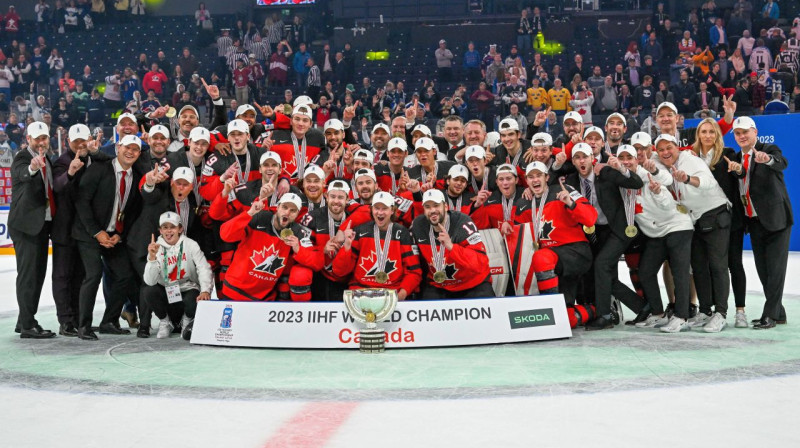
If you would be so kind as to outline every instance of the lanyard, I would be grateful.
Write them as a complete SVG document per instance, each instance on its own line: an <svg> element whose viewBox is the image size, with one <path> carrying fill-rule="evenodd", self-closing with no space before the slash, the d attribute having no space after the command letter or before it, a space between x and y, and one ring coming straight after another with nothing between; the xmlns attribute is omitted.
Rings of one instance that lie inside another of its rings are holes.
<svg viewBox="0 0 800 448"><path fill-rule="evenodd" d="M501 193L501 200L502 204L504 221L509 222L511 221L511 211L515 200L516 192L515 192L510 199L507 200Z"/></svg>
<svg viewBox="0 0 800 448"><path fill-rule="evenodd" d="M251 157L250 152L248 147L246 154L246 162L245 171L243 172L240 164L238 164L238 156L235 157L237 163L236 168L237 166L237 182L239 186L247 182L247 178L249 174L251 167Z"/></svg>
<svg viewBox="0 0 800 448"><path fill-rule="evenodd" d="M188 232L189 224L189 203L188 198L180 202L176 202L176 210L181 220L184 230Z"/></svg>
<svg viewBox="0 0 800 448"><path fill-rule="evenodd" d="M538 207L536 207L536 200L535 196L532 200L532 207L534 211L534 217L533 221L534 229L534 241L538 244L543 226L543 214L549 191L550 190L546 188L543 193L540 200Z"/></svg>
<svg viewBox="0 0 800 448"><path fill-rule="evenodd" d="M460 211L462 202L463 194L458 196L458 197L455 203L453 201L449 194L447 196L448 203L451 209L456 211Z"/></svg>
<svg viewBox="0 0 800 448"><path fill-rule="evenodd" d="M376 255L376 264L377 272L385 272L385 266L387 261L389 249L391 241L393 223L390 222L386 232L384 243L382 248L380 244L380 230L376 222L374 226L374 239Z"/></svg>
<svg viewBox="0 0 800 448"><path fill-rule="evenodd" d="M442 271L444 270L445 246L436 240L432 224L429 228L429 242L431 247L432 257L432 261L435 272ZM447 232L449 227L449 219L448 215L445 215L444 226L444 232Z"/></svg>
<svg viewBox="0 0 800 448"><path fill-rule="evenodd" d="M489 175L485 167L483 177L482 184L479 190L476 182L474 176L471 176L470 179L473 190L476 194L481 190L486 190L487 188L487 183Z"/></svg>
<svg viewBox="0 0 800 448"><path fill-rule="evenodd" d="M181 268L183 252L183 240L180 245L176 263L176 278L175 282L178 282L181 278ZM168 276L168 257L167 248L162 246L164 253L163 273L164 277L165 285L170 283Z"/></svg>

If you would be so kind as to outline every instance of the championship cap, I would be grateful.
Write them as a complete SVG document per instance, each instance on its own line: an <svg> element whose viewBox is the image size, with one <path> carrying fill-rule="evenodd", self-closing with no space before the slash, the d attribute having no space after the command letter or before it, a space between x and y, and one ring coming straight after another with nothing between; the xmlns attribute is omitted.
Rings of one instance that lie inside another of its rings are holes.
<svg viewBox="0 0 800 448"><path fill-rule="evenodd" d="M386 124L382 123L378 123L372 128L371 133L371 134L375 134L378 129L382 130L386 132L387 134L391 135L391 133L390 129Z"/></svg>
<svg viewBox="0 0 800 448"><path fill-rule="evenodd" d="M489 147L487 148L493 149L500 145L500 137L499 133L495 131L487 132L484 142L484 146Z"/></svg>
<svg viewBox="0 0 800 448"><path fill-rule="evenodd" d="M152 126L149 130L148 134L151 136L156 135L154 134L159 134L168 139L170 139L170 133L168 129L164 126L159 124Z"/></svg>
<svg viewBox="0 0 800 448"><path fill-rule="evenodd" d="M384 205L390 207L394 206L394 199L392 195L387 192L379 191L373 195L372 201L371 203L373 206L379 203Z"/></svg>
<svg viewBox="0 0 800 448"><path fill-rule="evenodd" d="M365 160L370 162L370 163L374 162L374 156L372 152L363 148L358 150L354 153L353 159L356 160Z"/></svg>
<svg viewBox="0 0 800 448"><path fill-rule="evenodd" d="M310 175L316 175L320 180L324 181L326 177L324 172L318 165L314 164L309 164L311 165L306 166L303 174L303 180Z"/></svg>
<svg viewBox="0 0 800 448"><path fill-rule="evenodd" d="M244 104L237 107L235 116L238 117L242 115L247 112L252 112L256 115L256 111L255 109L252 105L246 104Z"/></svg>
<svg viewBox="0 0 800 448"><path fill-rule="evenodd" d="M758 129L753 119L746 116L742 116L735 119L733 125L733 129L742 129L747 130L751 128Z"/></svg>
<svg viewBox="0 0 800 448"><path fill-rule="evenodd" d="M582 142L575 144L572 150L573 157L575 156L574 155L578 153L582 153L591 158L592 157L594 156L592 148L587 144L583 142Z"/></svg>
<svg viewBox="0 0 800 448"><path fill-rule="evenodd" d="M646 132L641 132L641 131L633 134L631 138L631 145L635 146L636 145L651 146L652 142L651 136Z"/></svg>
<svg viewBox="0 0 800 448"><path fill-rule="evenodd" d="M621 120L624 126L628 125L627 124L626 118L621 114L617 112L610 114L606 120L606 126L612 118L617 118Z"/></svg>
<svg viewBox="0 0 800 448"><path fill-rule="evenodd" d="M570 111L565 114L563 118L562 123L566 123L567 120L573 120L579 123L581 123L583 120L581 116L578 112L574 111Z"/></svg>
<svg viewBox="0 0 800 448"><path fill-rule="evenodd" d="M656 115L663 108L668 108L674 112L676 114L678 114L678 111L675 105L671 102L665 101L658 105L657 109L656 110Z"/></svg>
<svg viewBox="0 0 800 448"><path fill-rule="evenodd" d="M427 137L423 137L419 139L418 139L415 144L415 150L419 150L420 148L424 149L428 151L434 150L436 146L432 139L431 139Z"/></svg>
<svg viewBox="0 0 800 448"><path fill-rule="evenodd" d="M323 132L327 131L328 129L332 129L340 131L344 131L344 127L342 122L340 120L336 119L330 119L325 122L323 129Z"/></svg>
<svg viewBox="0 0 800 448"><path fill-rule="evenodd" d="M340 191L345 193L346 195L350 195L350 188L346 181L340 180L334 180L328 184L327 190L328 192L335 191Z"/></svg>
<svg viewBox="0 0 800 448"><path fill-rule="evenodd" d="M295 106L292 112L292 116L305 116L309 118L309 119L313 119L313 116L311 108L308 104L301 104L296 106Z"/></svg>
<svg viewBox="0 0 800 448"><path fill-rule="evenodd" d="M119 125L123 119L127 118L133 121L134 124L137 124L137 120L135 116L132 114L127 112L125 113L120 114L117 120L117 125Z"/></svg>
<svg viewBox="0 0 800 448"><path fill-rule="evenodd" d="M197 110L194 106L190 105L184 105L180 110L178 114L179 118L186 110L193 112L195 116L199 117L199 114Z"/></svg>
<svg viewBox="0 0 800 448"><path fill-rule="evenodd" d="M190 141L195 142L203 140L210 143L210 132L206 128L198 126L194 128L190 131L189 138Z"/></svg>
<svg viewBox="0 0 800 448"><path fill-rule="evenodd" d="M122 146L127 146L133 144L137 145L140 149L142 146L142 142L140 138L134 135L126 135L118 142Z"/></svg>
<svg viewBox="0 0 800 448"><path fill-rule="evenodd" d="M513 165L506 163L499 166L496 171L496 175L499 176L500 174L507 173L513 174L516 177L518 177L518 173L516 169Z"/></svg>
<svg viewBox="0 0 800 448"><path fill-rule="evenodd" d="M426 125L422 124L415 125L412 131L412 136L414 132L421 132L424 136L429 137L432 135L430 128Z"/></svg>
<svg viewBox="0 0 800 448"><path fill-rule="evenodd" d="M471 158L474 157L481 159L485 159L486 152L484 148L478 145L474 145L467 147L464 156L464 160L467 161Z"/></svg>
<svg viewBox="0 0 800 448"><path fill-rule="evenodd" d="M408 150L408 146L406 140L402 138L397 137L393 137L389 142L387 148L389 150L395 149L397 148L402 150L405 152L409 151Z"/></svg>
<svg viewBox="0 0 800 448"><path fill-rule="evenodd" d="M159 227L167 223L177 226L182 225L180 217L177 213L169 211L161 214L159 218Z"/></svg>
<svg viewBox="0 0 800 448"><path fill-rule="evenodd" d="M370 178L374 181L376 182L376 178L373 170L364 168L357 170L353 177L353 180L357 182L358 178L362 176L366 176Z"/></svg>
<svg viewBox="0 0 800 448"><path fill-rule="evenodd" d="M547 168L545 164L539 161L534 161L530 163L529 163L526 168L526 175L535 170L547 174L549 170Z"/></svg>
<svg viewBox="0 0 800 448"><path fill-rule="evenodd" d="M668 141L678 146L680 146L680 144L676 138L672 135L668 134L660 134L656 139L654 143L655 146L659 146L657 145L662 141Z"/></svg>
<svg viewBox="0 0 800 448"><path fill-rule="evenodd" d="M229 134L235 131L241 132L245 134L249 134L249 128L248 123L241 119L235 119L228 123L227 128L227 133Z"/></svg>
<svg viewBox="0 0 800 448"><path fill-rule="evenodd" d="M553 140L551 135L543 132L539 132L534 135L531 141L534 146L553 146Z"/></svg>
<svg viewBox="0 0 800 448"><path fill-rule="evenodd" d="M294 204L298 211L302 206L302 202L300 198L297 194L293 193L284 193L278 201L278 205L286 203Z"/></svg>
<svg viewBox="0 0 800 448"><path fill-rule="evenodd" d="M267 160L272 160L280 166L282 162L280 156L280 155L273 151L268 151L261 155L259 162L259 165L263 165Z"/></svg>
<svg viewBox="0 0 800 448"><path fill-rule="evenodd" d="M602 129L596 126L591 126L584 131L583 138L585 139L589 134L594 133L598 133L602 140L606 138Z"/></svg>
<svg viewBox="0 0 800 448"><path fill-rule="evenodd" d="M456 164L451 167L448 172L448 176L451 178L463 177L465 180L469 180L469 171L464 165Z"/></svg>
<svg viewBox="0 0 800 448"><path fill-rule="evenodd" d="M511 118L506 118L501 120L498 126L499 132L510 131L519 131L519 123L515 119Z"/></svg>
<svg viewBox="0 0 800 448"><path fill-rule="evenodd" d="M296 107L300 105L309 105L313 104L313 101L309 96L305 95L301 95L296 98L293 102L293 107Z"/></svg>
<svg viewBox="0 0 800 448"><path fill-rule="evenodd" d="M68 137L69 141L74 141L79 139L88 140L90 139L91 135L89 128L83 124L75 124L69 128Z"/></svg>
<svg viewBox="0 0 800 448"><path fill-rule="evenodd" d="M633 146L625 144L626 145L621 145L617 150L617 156L619 156L623 153L626 153L630 155L635 158L637 157L637 152L635 148Z"/></svg>
<svg viewBox="0 0 800 448"><path fill-rule="evenodd" d="M193 170L187 167L178 167L174 172L172 176L172 180L175 181L181 179L185 180L191 184L194 184L195 178L195 174Z"/></svg>
<svg viewBox="0 0 800 448"><path fill-rule="evenodd" d="M428 189L423 195L422 203L431 201L438 204L444 204L445 202L444 194L440 190L436 189Z"/></svg>

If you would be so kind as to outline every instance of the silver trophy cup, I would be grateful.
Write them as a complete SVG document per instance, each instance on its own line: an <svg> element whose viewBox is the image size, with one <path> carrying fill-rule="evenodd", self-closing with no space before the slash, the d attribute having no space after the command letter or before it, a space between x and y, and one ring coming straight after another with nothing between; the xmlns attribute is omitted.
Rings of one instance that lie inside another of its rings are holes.
<svg viewBox="0 0 800 448"><path fill-rule="evenodd" d="M393 313L397 304L397 294L395 290L376 288L372 289L348 290L344 291L344 302L350 315L358 322L366 326L360 332L360 352L365 353L379 353L385 351L385 331L377 326L377 322L383 321Z"/></svg>

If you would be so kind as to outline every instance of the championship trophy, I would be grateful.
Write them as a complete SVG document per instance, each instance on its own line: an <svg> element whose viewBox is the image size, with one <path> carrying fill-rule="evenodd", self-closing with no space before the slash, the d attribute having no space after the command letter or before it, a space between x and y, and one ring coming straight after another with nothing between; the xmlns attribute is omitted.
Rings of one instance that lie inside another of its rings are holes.
<svg viewBox="0 0 800 448"><path fill-rule="evenodd" d="M375 289L345 290L343 299L349 313L356 321L366 326L360 333L360 352L365 353L379 353L385 350L385 331L377 326L377 322L383 321L394 312L398 301L397 294L395 290L377 288Z"/></svg>

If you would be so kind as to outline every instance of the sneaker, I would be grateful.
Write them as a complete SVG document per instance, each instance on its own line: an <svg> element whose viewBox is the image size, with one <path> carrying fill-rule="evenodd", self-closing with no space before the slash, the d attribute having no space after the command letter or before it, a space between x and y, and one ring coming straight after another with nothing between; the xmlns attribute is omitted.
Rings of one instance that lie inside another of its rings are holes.
<svg viewBox="0 0 800 448"><path fill-rule="evenodd" d="M669 320L668 323L660 328L660 331L666 333L676 333L686 331L690 331L691 327L687 321L687 320L680 318L676 316L672 316Z"/></svg>
<svg viewBox="0 0 800 448"><path fill-rule="evenodd" d="M715 312L709 321L703 327L703 331L710 333L717 333L723 330L727 325L726 319L720 312Z"/></svg>
<svg viewBox="0 0 800 448"><path fill-rule="evenodd" d="M668 318L672 317L674 313L674 303L668 303L664 311L665 312L665 316Z"/></svg>
<svg viewBox="0 0 800 448"><path fill-rule="evenodd" d="M647 319L642 322L639 322L634 325L638 328L657 328L667 324L669 320L665 314L661 316L651 314Z"/></svg>
<svg viewBox="0 0 800 448"><path fill-rule="evenodd" d="M707 324L711 320L711 315L703 313L699 313L693 317L689 318L687 322L688 322L689 326L693 327L701 327Z"/></svg>
<svg viewBox="0 0 800 448"><path fill-rule="evenodd" d="M191 338L194 318L188 318L188 317L184 315L181 323L182 333L182 338L188 342Z"/></svg>
<svg viewBox="0 0 800 448"><path fill-rule="evenodd" d="M172 332L174 328L173 324L168 317L166 319L160 320L158 328L157 337L159 339L168 338Z"/></svg>
<svg viewBox="0 0 800 448"><path fill-rule="evenodd" d="M614 325L618 325L620 322L624 321L623 311L622 306L619 300L614 297L611 303L611 313L612 321Z"/></svg>
<svg viewBox="0 0 800 448"><path fill-rule="evenodd" d="M735 328L748 328L749 326L746 314L742 311L737 311L735 318Z"/></svg>

